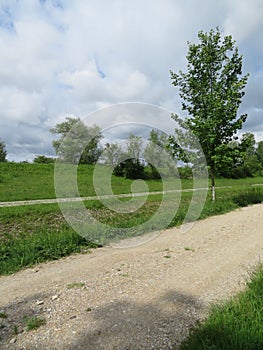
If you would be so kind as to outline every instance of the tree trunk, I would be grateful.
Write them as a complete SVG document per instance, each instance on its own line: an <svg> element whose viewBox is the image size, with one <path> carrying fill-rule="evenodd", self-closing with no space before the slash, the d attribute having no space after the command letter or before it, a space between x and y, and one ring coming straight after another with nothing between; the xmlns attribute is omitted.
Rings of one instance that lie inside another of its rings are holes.
<svg viewBox="0 0 263 350"><path fill-rule="evenodd" d="M214 170L212 167L211 171L211 175L212 189L212 201L214 202L216 198L215 189L215 181Z"/></svg>

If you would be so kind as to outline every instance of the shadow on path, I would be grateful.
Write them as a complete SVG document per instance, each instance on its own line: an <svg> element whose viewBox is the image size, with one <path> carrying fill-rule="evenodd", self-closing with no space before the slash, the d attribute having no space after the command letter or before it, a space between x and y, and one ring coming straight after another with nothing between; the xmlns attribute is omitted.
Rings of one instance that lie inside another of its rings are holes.
<svg viewBox="0 0 263 350"><path fill-rule="evenodd" d="M200 317L204 308L199 302L190 296L175 291L171 291L153 303L137 305L127 300L114 302L97 309L93 311L93 318L96 326L87 323L86 330L81 333L76 341L68 346L69 350L86 349L90 350L105 349L132 350L155 349L174 349L188 333L189 329L193 326Z"/></svg>

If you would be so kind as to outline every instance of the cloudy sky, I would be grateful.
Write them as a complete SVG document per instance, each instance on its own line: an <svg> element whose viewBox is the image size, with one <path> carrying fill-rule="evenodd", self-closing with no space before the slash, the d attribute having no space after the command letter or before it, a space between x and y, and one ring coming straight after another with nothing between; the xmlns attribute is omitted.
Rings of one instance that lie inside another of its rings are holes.
<svg viewBox="0 0 263 350"><path fill-rule="evenodd" d="M196 42L198 30L208 31L218 25L223 35L231 34L243 56L243 71L251 73L240 113L246 112L249 116L243 130L255 133L257 140L263 140L263 0L257 0L112 0L0 0L0 137L6 144L9 160L21 161L33 159L35 155L44 154L48 156L55 155L51 145L53 137L48 130L67 116L85 117L100 108L117 103L132 102L150 103L180 114L180 102L177 91L171 84L169 69L177 72L186 66L187 41Z"/></svg>

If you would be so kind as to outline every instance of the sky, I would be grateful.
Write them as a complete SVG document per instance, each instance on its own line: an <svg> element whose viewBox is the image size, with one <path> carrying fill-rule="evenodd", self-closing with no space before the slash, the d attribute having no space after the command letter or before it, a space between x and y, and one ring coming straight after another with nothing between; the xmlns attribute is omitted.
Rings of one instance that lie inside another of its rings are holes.
<svg viewBox="0 0 263 350"><path fill-rule="evenodd" d="M250 75L238 114L247 113L248 117L241 132L254 132L257 141L263 140L263 0L162 0L85 0L0 0L0 139L5 142L9 161L31 161L37 155L55 156L51 141L55 138L50 132L50 128L63 121L68 116L72 116L89 119L89 115L102 108L116 104L135 102L155 105L181 115L181 105L177 90L171 83L170 70L177 72L186 68L187 42L198 43L197 35L200 30L207 31L218 26L223 36L231 34L243 57L243 72ZM113 119L107 121L107 125L122 121ZM99 114L95 120L100 125ZM90 117L90 122L94 123L94 118ZM139 116L144 123L143 116Z"/></svg>

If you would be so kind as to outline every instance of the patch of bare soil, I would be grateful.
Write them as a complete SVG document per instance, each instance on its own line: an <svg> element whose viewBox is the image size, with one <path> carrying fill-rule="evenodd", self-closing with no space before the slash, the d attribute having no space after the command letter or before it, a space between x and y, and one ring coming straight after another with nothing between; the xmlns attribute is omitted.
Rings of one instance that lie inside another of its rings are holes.
<svg viewBox="0 0 263 350"><path fill-rule="evenodd" d="M212 217L195 223L191 230L184 234L180 227L163 231L148 243L126 248L104 247L86 255L76 255L59 261L43 264L0 279L0 312L8 317L0 319L0 349L55 350L100 349L117 350L169 349L176 348L196 321L205 317L210 304L216 301L224 299L244 288L249 272L263 258L263 204L241 209L221 216ZM25 330L26 320L33 315L46 318L46 324L30 332Z"/></svg>

